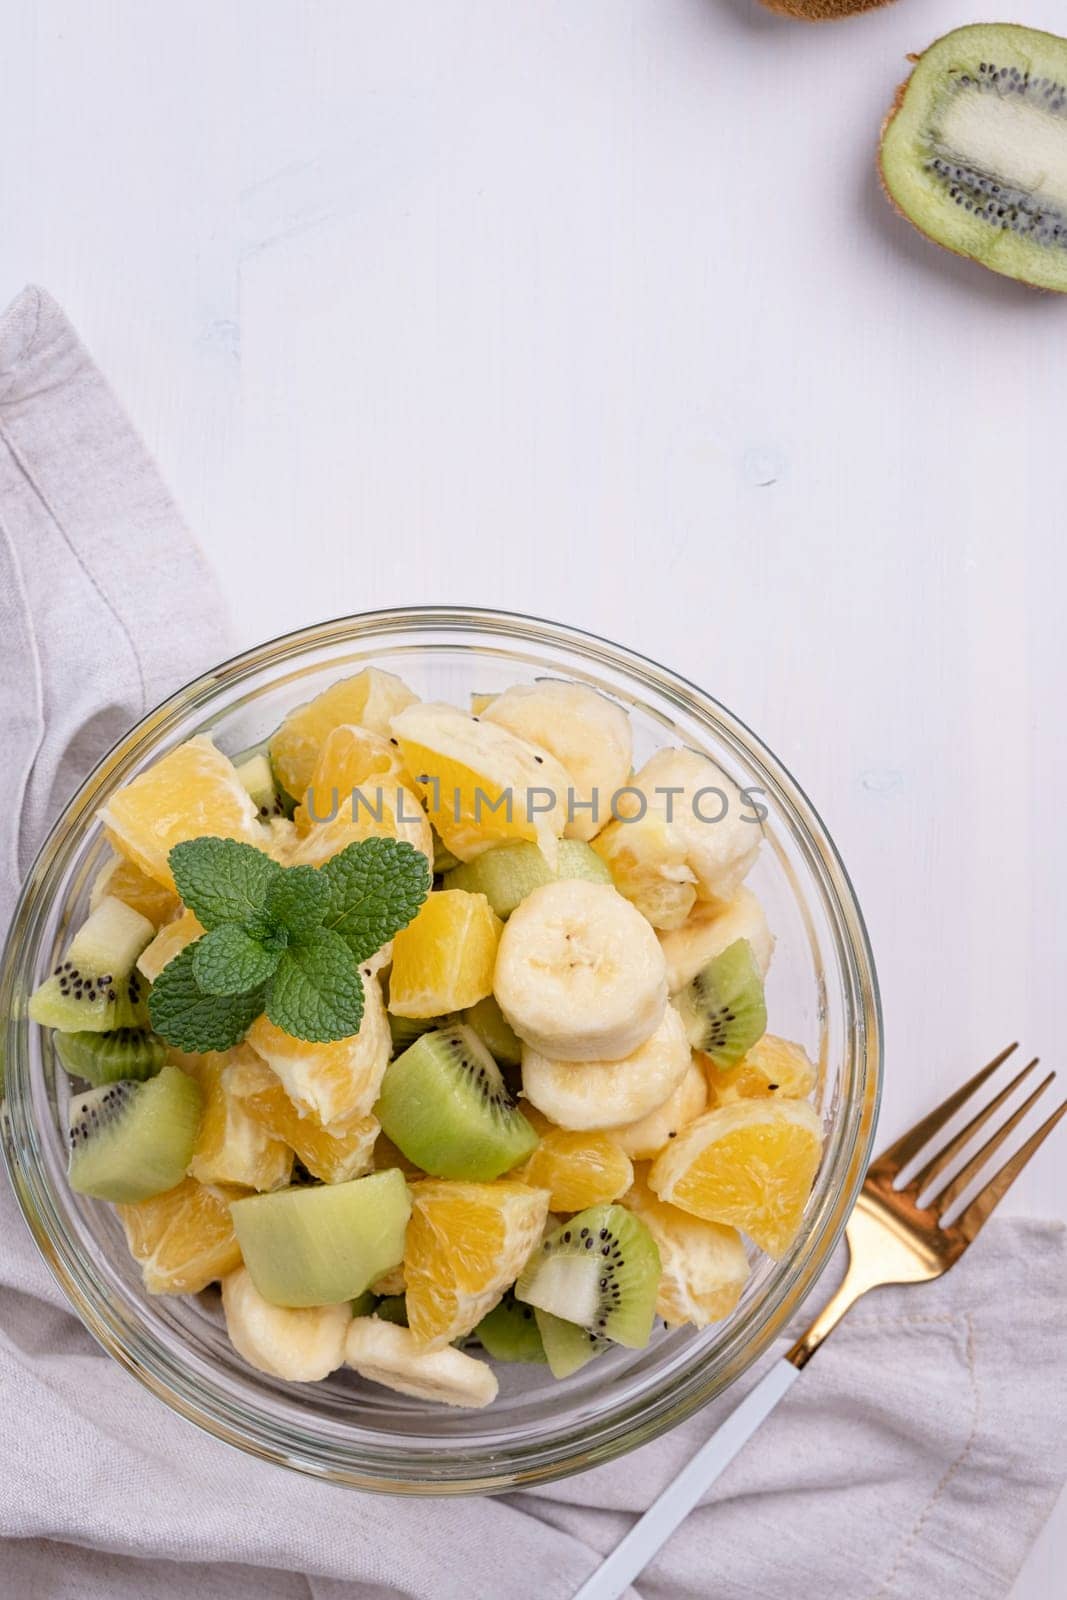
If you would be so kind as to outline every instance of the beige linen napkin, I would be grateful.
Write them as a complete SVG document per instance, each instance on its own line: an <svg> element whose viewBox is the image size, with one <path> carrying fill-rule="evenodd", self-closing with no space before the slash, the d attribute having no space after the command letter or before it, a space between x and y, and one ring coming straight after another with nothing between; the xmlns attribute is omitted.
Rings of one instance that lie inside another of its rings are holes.
<svg viewBox="0 0 1067 1600"><path fill-rule="evenodd" d="M613 1464L534 1492L491 1500L410 1502L353 1494L244 1457L182 1422L103 1354L78 1322L33 1246L7 1184L0 1179L0 1416L7 1455L0 1477L0 1596L14 1600L324 1600L565 1600L759 1374L666 1438ZM1003 1597L1067 1474L1065 1230L1036 1222L992 1222L978 1246L942 1284L874 1295L853 1312L755 1438L637 1584L642 1600L952 1600ZM226 630L211 579L139 440L59 308L43 292L27 289L0 321L0 724L9 794L0 837L0 929L7 925L19 881L59 806L105 747L158 699L225 653Z"/></svg>

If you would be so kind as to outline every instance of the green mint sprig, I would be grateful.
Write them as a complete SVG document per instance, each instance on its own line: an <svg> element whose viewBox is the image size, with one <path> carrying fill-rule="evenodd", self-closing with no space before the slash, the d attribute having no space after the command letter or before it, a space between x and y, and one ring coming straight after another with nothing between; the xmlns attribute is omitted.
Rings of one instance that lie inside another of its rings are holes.
<svg viewBox="0 0 1067 1600"><path fill-rule="evenodd" d="M236 1045L263 1011L284 1032L310 1042L330 1042L359 1032L365 999L359 967L413 919L431 889L429 863L408 842L376 837L354 843L320 867L284 867L250 844L208 836L175 845L167 857L181 898L207 931L164 967L150 993L149 1010L153 1029L172 1046L191 1052L222 1051Z"/></svg>

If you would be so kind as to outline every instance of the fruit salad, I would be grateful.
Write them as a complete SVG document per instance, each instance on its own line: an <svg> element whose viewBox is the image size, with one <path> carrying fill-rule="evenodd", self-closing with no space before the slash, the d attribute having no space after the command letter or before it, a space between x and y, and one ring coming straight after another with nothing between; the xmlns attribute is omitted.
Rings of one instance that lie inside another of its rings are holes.
<svg viewBox="0 0 1067 1600"><path fill-rule="evenodd" d="M614 1347L644 1348L657 1325L705 1327L735 1311L759 1252L781 1259L796 1238L822 1153L814 1066L801 1046L769 1033L764 984L775 941L747 878L761 847L761 811L704 754L663 748L635 771L630 719L622 706L582 683L542 679L458 706L423 702L392 673L368 667L294 710L261 747L230 758L202 735L172 750L111 797L100 816L112 852L92 888L88 915L29 1004L69 1078L69 1182L77 1193L114 1205L149 1295L195 1295L218 1283L228 1336L241 1360L280 1381L314 1383L346 1365L368 1382L450 1406L482 1407L497 1396L499 1363L541 1363L563 1380Z"/></svg>

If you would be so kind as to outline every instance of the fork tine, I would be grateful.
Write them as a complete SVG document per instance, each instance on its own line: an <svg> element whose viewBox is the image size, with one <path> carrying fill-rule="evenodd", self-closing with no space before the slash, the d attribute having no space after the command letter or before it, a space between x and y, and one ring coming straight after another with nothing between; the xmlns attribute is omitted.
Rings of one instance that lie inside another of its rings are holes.
<svg viewBox="0 0 1067 1600"><path fill-rule="evenodd" d="M948 1231L952 1233L957 1232L970 1244L1032 1156L1067 1112L1066 1100L1058 1108L999 1170L964 1211Z"/></svg>
<svg viewBox="0 0 1067 1600"><path fill-rule="evenodd" d="M1038 1058L1034 1058L940 1150L918 1171L907 1187L911 1191L917 1194L924 1192L951 1164L956 1157L969 1143L973 1137L1011 1096L1038 1063Z"/></svg>
<svg viewBox="0 0 1067 1600"><path fill-rule="evenodd" d="M894 1175L921 1151L929 1141L940 1129L988 1079L1018 1047L1015 1041L1006 1048L985 1067L891 1145L881 1152L872 1165L869 1175L882 1177Z"/></svg>
<svg viewBox="0 0 1067 1600"><path fill-rule="evenodd" d="M938 1216L943 1215L965 1191L969 1185L987 1166L989 1159L1004 1142L1023 1119L1055 1077L1055 1073L1050 1073L1014 1112L966 1163L933 1203L932 1208Z"/></svg>

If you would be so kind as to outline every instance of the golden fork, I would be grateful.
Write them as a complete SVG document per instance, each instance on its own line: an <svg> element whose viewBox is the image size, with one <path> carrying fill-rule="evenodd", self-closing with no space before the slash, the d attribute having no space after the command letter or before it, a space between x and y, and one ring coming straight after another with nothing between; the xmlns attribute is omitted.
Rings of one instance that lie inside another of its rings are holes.
<svg viewBox="0 0 1067 1600"><path fill-rule="evenodd" d="M1051 1072L997 1128L951 1180L937 1187L953 1164L1038 1064L1035 1057L947 1142L940 1144L907 1183L897 1186L902 1173L937 1137L1018 1047L1011 1045L882 1153L871 1166L846 1228L850 1259L843 1282L813 1323L731 1414L578 1592L573 1600L618 1600L784 1395L829 1334L859 1297L880 1286L925 1282L941 1276L959 1260L1021 1171L1067 1111L1065 1101L990 1178L956 1218L945 1219L1055 1078Z"/></svg>

